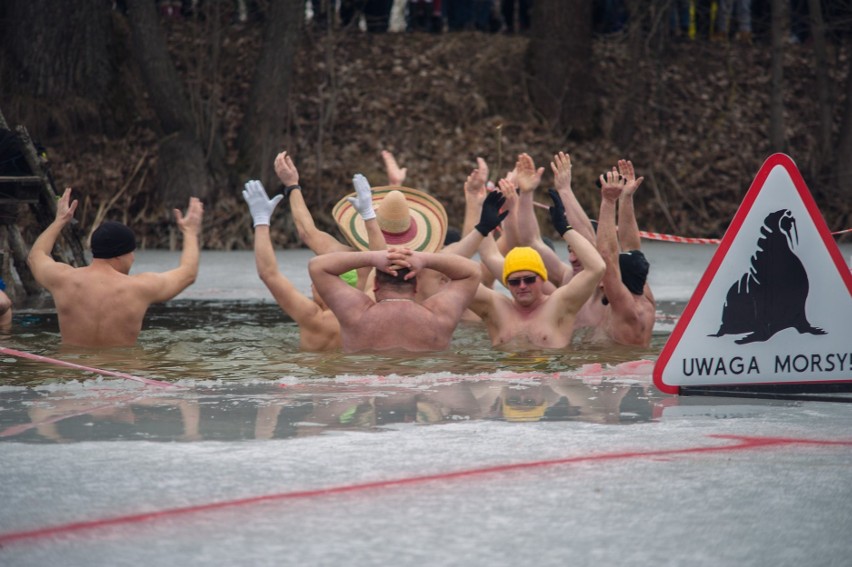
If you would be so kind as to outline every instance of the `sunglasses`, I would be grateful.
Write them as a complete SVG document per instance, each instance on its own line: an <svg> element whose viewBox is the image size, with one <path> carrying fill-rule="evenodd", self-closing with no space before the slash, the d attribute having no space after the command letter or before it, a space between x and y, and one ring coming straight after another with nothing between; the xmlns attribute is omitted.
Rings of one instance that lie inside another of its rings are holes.
<svg viewBox="0 0 852 567"><path fill-rule="evenodd" d="M521 282L528 286L532 285L536 282L538 277L536 274L532 276L528 276L516 278L507 279L506 282L509 286L514 287L520 286Z"/></svg>

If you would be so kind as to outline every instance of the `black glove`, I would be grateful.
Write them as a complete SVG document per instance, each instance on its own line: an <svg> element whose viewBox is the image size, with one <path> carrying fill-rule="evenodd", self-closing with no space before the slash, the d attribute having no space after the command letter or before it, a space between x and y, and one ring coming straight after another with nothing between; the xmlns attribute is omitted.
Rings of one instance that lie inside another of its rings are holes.
<svg viewBox="0 0 852 567"><path fill-rule="evenodd" d="M497 227L508 214L508 210L501 213L500 209L505 202L505 197L498 191L492 191L487 196L483 203L481 214L480 221L474 228L484 236L486 236Z"/></svg>
<svg viewBox="0 0 852 567"><path fill-rule="evenodd" d="M568 231L573 229L572 227L568 222L566 215L565 209L560 196L556 190L551 188L548 192L554 204L549 209L552 224L556 231L562 236Z"/></svg>

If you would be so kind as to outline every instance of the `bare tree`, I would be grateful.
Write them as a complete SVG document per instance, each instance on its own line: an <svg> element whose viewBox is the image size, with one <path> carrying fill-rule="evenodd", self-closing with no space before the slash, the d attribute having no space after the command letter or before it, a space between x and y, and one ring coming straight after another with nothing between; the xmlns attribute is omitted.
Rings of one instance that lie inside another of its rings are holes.
<svg viewBox="0 0 852 567"><path fill-rule="evenodd" d="M127 0L128 15L132 31L132 50L144 77L150 98L150 102L158 118L163 136L160 140L157 177L157 192L166 209L184 206L189 196L206 197L210 194L211 182L202 147L198 137L198 127L180 78L167 48L166 37L160 25L155 3L148 0Z"/></svg>
<svg viewBox="0 0 852 567"><path fill-rule="evenodd" d="M809 0L809 8L811 16L811 35L813 39L814 54L815 60L814 64L817 82L817 100L819 112L818 150L814 156L814 168L817 174L826 161L830 159L833 123L833 112L834 102L831 96L828 72L829 65L826 42L826 27L820 0Z"/></svg>
<svg viewBox="0 0 852 567"><path fill-rule="evenodd" d="M270 0L269 5L262 49L255 73L249 102L238 143L242 162L250 175L258 177L268 185L273 180L272 163L275 155L281 146L286 129L288 100L295 54L298 47L304 14L304 0Z"/></svg>
<svg viewBox="0 0 852 567"><path fill-rule="evenodd" d="M838 195L846 195L848 200L849 188L852 184L852 58L847 58L847 74L845 86L845 101L843 111L843 116L835 157L835 187ZM850 222L848 216L846 221Z"/></svg>
<svg viewBox="0 0 852 567"><path fill-rule="evenodd" d="M107 116L102 103L108 98L108 88L113 76L108 47L112 31L109 7L101 0L81 0L77 2L54 2L50 0L4 0L0 5L0 82L2 86L4 109L11 122L24 123L38 136L54 133L62 133L98 130Z"/></svg>
<svg viewBox="0 0 852 567"><path fill-rule="evenodd" d="M770 121L769 134L771 149L777 152L784 151L786 147L783 98L784 90L783 66L784 46L789 30L788 17L789 0L772 0L771 11L771 62L770 95Z"/></svg>
<svg viewBox="0 0 852 567"><path fill-rule="evenodd" d="M538 0L534 3L531 25L531 37L527 54L529 77L529 94L535 108L547 122L578 137L592 136L596 129L595 79L592 70L592 3L587 0Z"/></svg>

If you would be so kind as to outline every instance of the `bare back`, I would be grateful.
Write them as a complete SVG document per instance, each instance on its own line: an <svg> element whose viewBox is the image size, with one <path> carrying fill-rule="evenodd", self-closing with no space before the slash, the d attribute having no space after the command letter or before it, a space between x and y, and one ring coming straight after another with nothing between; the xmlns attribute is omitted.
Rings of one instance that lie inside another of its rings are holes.
<svg viewBox="0 0 852 567"><path fill-rule="evenodd" d="M103 270L89 266L66 270L61 281L50 287L56 306L63 343L81 346L129 346L134 344L141 330L145 314L151 303L150 289L154 283L146 274L131 276L112 270Z"/></svg>
<svg viewBox="0 0 852 567"><path fill-rule="evenodd" d="M373 351L392 350L417 351L435 351L444 350L448 347L460 314L437 313L426 306L407 300L384 300L368 306L359 317L352 319L351 324L341 326L341 331L344 351L349 352L369 350Z"/></svg>

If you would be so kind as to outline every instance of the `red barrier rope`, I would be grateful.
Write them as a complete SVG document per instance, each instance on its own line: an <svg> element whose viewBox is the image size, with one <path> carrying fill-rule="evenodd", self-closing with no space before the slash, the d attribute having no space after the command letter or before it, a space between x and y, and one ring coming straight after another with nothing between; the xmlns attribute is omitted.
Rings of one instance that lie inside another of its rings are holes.
<svg viewBox="0 0 852 567"><path fill-rule="evenodd" d="M85 366L61 360L33 354L4 347L0 347L0 353L20 358L23 358L90 372L98 374L116 377L126 379L143 383L147 385L168 388L182 388L178 385L151 379L131 375L126 373Z"/></svg>
<svg viewBox="0 0 852 567"><path fill-rule="evenodd" d="M248 506L270 502L300 499L371 490L386 489L402 486L467 478L476 476L588 462L601 462L617 460L643 458L656 458L682 455L752 450L775 446L780 447L791 445L832 446L851 446L852 440L828 440L727 435L711 435L710 437L733 441L734 444L653 450L641 450L576 456L557 459L515 463L416 476L272 494L188 506L93 520L82 521L15 532L0 533L0 547L24 540L38 539L112 526L138 523L165 518L241 506Z"/></svg>

